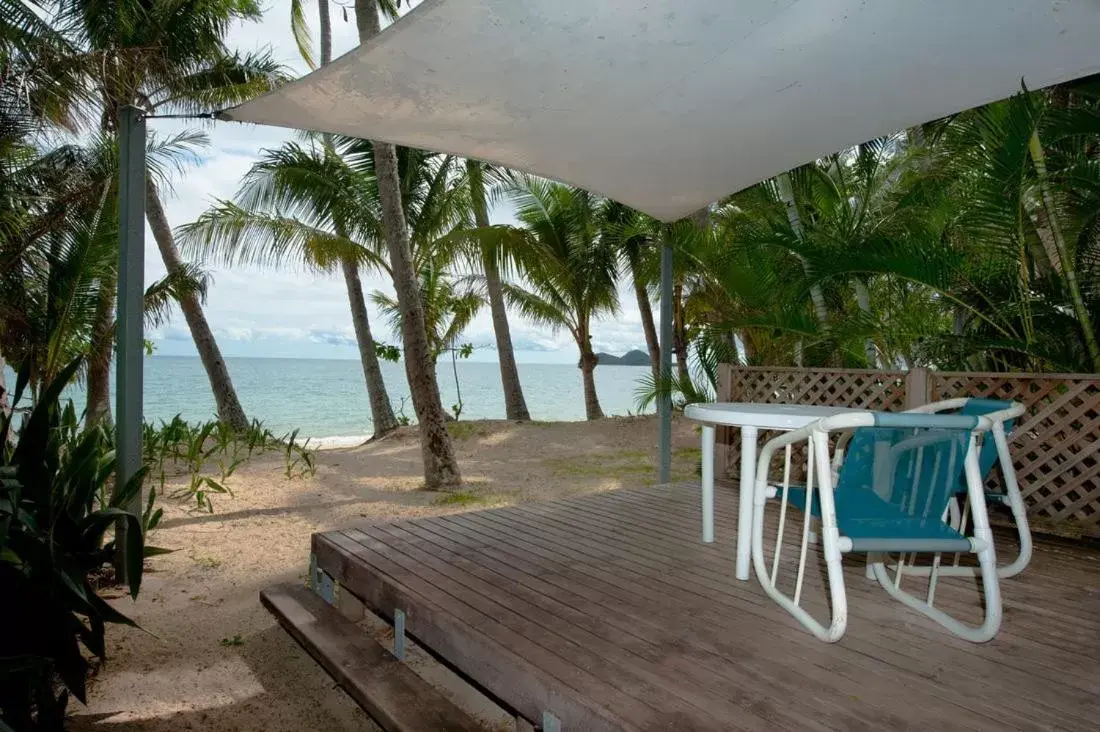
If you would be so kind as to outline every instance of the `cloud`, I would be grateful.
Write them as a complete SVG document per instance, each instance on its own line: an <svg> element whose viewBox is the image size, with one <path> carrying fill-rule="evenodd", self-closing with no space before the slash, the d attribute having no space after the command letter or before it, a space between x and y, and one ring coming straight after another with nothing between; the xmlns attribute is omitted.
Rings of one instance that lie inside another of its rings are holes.
<svg viewBox="0 0 1100 732"><path fill-rule="evenodd" d="M154 335L153 340L181 341L191 341L192 337L190 332L186 327L170 326L161 331L159 339Z"/></svg>
<svg viewBox="0 0 1100 732"><path fill-rule="evenodd" d="M309 338L312 342L340 346L357 347L357 341L353 333L341 330L339 331L315 329L309 332Z"/></svg>

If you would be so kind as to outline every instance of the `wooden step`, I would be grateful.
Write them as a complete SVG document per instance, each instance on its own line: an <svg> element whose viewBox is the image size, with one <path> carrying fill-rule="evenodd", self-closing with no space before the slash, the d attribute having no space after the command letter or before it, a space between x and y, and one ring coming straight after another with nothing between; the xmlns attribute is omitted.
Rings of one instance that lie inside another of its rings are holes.
<svg viewBox="0 0 1100 732"><path fill-rule="evenodd" d="M261 602L291 635L383 729L393 732L423 732L431 730L480 731L484 728L387 650L308 588L288 582L260 591Z"/></svg>

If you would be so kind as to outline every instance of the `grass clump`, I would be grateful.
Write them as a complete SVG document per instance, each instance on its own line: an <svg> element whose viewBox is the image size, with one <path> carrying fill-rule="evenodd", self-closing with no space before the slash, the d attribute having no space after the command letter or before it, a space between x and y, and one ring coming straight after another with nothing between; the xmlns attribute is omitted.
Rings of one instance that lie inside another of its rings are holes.
<svg viewBox="0 0 1100 732"><path fill-rule="evenodd" d="M483 437L488 435L489 431L484 425L471 421L454 421L447 423L447 429L453 439L458 440L465 440L477 437Z"/></svg>
<svg viewBox="0 0 1100 732"><path fill-rule="evenodd" d="M457 506L464 507L476 505L482 505L489 502L489 497L484 495L466 491L459 491L446 493L436 497L433 501L433 505L440 506Z"/></svg>

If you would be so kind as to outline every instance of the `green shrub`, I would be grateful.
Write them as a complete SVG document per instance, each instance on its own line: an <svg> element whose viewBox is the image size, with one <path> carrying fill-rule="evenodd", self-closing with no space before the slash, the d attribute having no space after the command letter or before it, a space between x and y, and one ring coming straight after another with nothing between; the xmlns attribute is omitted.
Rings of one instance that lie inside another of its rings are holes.
<svg viewBox="0 0 1100 732"><path fill-rule="evenodd" d="M140 587L144 552L141 517L122 509L139 490L144 470L112 497L116 458L109 437L102 428L80 429L71 403L61 408L58 397L81 363L79 359L65 368L41 393L29 415L15 434L15 442L0 441L0 730L60 730L70 693L83 703L89 664L81 647L94 658L105 658L105 623L134 624L98 596L89 578L119 555L126 569L130 594L136 597ZM116 548L114 540L105 541L108 532L117 524L125 524L125 546ZM18 403L27 384L27 370L19 374L14 397ZM0 436L8 433L11 416L0 418Z"/></svg>

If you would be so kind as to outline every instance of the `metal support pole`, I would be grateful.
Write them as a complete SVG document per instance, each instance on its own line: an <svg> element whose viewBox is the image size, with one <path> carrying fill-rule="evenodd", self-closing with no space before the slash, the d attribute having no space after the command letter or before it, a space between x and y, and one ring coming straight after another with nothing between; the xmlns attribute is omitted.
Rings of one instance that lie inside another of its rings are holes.
<svg viewBox="0 0 1100 732"><path fill-rule="evenodd" d="M146 128L143 113L135 107L127 106L120 111L118 133L119 160L118 255L116 342L116 452L117 456L116 491L125 485L142 467L143 374L144 339L143 334L145 196L146 168L145 158ZM140 490L124 509L141 516L142 498ZM124 547L125 524L119 522L117 546ZM116 561L116 571L121 581L125 581L125 562Z"/></svg>
<svg viewBox="0 0 1100 732"><path fill-rule="evenodd" d="M669 483L671 470L671 377L673 313L672 306L673 280L672 249L667 238L667 229L661 255L660 303L659 308L660 330L660 360L661 394L658 401L659 437L659 484Z"/></svg>

